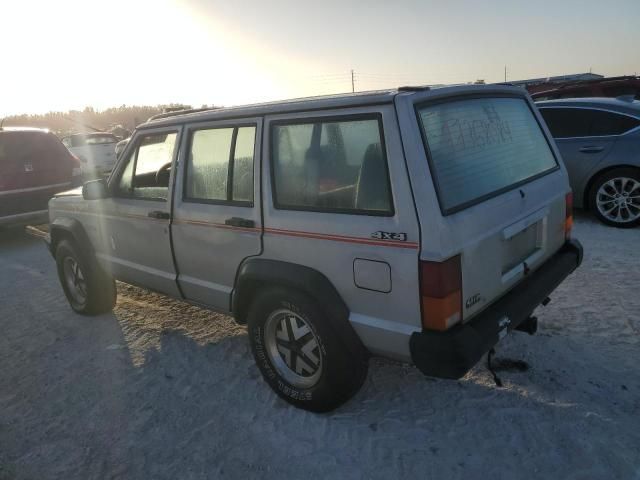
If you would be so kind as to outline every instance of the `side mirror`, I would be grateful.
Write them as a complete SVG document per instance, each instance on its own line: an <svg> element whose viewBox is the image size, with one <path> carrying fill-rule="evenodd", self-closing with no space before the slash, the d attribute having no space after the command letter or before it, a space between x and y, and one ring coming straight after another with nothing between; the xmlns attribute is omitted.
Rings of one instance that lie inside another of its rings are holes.
<svg viewBox="0 0 640 480"><path fill-rule="evenodd" d="M82 191L83 198L86 200L95 200L107 198L109 195L106 182L104 179L95 180L86 182L83 186Z"/></svg>

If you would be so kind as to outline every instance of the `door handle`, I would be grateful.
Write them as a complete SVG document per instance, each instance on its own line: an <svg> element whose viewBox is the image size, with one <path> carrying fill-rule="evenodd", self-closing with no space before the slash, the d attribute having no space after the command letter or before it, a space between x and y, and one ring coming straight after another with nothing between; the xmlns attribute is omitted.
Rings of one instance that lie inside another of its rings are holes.
<svg viewBox="0 0 640 480"><path fill-rule="evenodd" d="M170 219L170 215L168 212L160 211L152 211L148 213L148 217L155 219Z"/></svg>
<svg viewBox="0 0 640 480"><path fill-rule="evenodd" d="M598 153L604 150L604 147L600 146L584 146L579 149L580 152L585 153Z"/></svg>
<svg viewBox="0 0 640 480"><path fill-rule="evenodd" d="M232 217L225 220L225 225L240 227L247 228L254 228L255 224L254 220L236 217Z"/></svg>

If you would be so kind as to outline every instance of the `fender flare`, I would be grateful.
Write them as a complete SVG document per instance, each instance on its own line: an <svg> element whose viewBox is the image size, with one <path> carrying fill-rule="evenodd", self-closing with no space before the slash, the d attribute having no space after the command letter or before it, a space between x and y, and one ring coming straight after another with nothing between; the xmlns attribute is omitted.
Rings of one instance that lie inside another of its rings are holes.
<svg viewBox="0 0 640 480"><path fill-rule="evenodd" d="M349 321L349 310L346 304L330 280L322 273L312 268L288 262L257 258L253 257L245 260L240 267L237 274L231 302L231 310L238 324L246 324L249 305L256 294L263 288L276 285L301 291L316 301L318 305L324 312L336 334L344 340L346 345L362 345L361 341L355 330Z"/></svg>
<svg viewBox="0 0 640 480"><path fill-rule="evenodd" d="M85 230L81 223L76 219L68 217L58 217L50 224L49 233L51 241L49 246L51 254L55 257L55 252L58 242L64 238L72 238L78 246L83 254L89 256L95 254L93 247Z"/></svg>

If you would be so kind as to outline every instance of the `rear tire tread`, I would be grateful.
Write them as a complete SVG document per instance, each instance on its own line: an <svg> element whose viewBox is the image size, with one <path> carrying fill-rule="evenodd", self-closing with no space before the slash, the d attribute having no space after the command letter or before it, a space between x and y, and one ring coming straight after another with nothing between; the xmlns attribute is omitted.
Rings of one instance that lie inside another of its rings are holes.
<svg viewBox="0 0 640 480"><path fill-rule="evenodd" d="M289 403L299 408L319 413L331 411L346 402L357 393L366 379L368 367L368 352L361 342L353 342L336 334L331 321L313 298L297 290L274 287L259 293L252 302L247 316L252 353L264 379L279 396ZM298 314L304 316L305 320L313 329L323 349L323 372L316 384L307 389L294 387L286 382L278 373L271 363L264 347L264 323L271 312L284 304L288 305ZM348 318L340 320L348 322Z"/></svg>

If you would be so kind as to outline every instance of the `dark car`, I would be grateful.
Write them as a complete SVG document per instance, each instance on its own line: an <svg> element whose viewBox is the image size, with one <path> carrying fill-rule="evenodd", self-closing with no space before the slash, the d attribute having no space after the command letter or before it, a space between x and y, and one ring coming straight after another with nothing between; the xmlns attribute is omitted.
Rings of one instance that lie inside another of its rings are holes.
<svg viewBox="0 0 640 480"><path fill-rule="evenodd" d="M614 98L628 96L640 100L640 77L632 76L623 76L621 77L611 77L594 80L587 80L572 82L561 84L536 85L528 90L535 101L570 98L603 97Z"/></svg>
<svg viewBox="0 0 640 480"><path fill-rule="evenodd" d="M21 224L47 220L47 205L50 198L56 193L67 190L81 183L80 161L68 151L56 136L46 130L22 128L0 128L0 225Z"/></svg>

